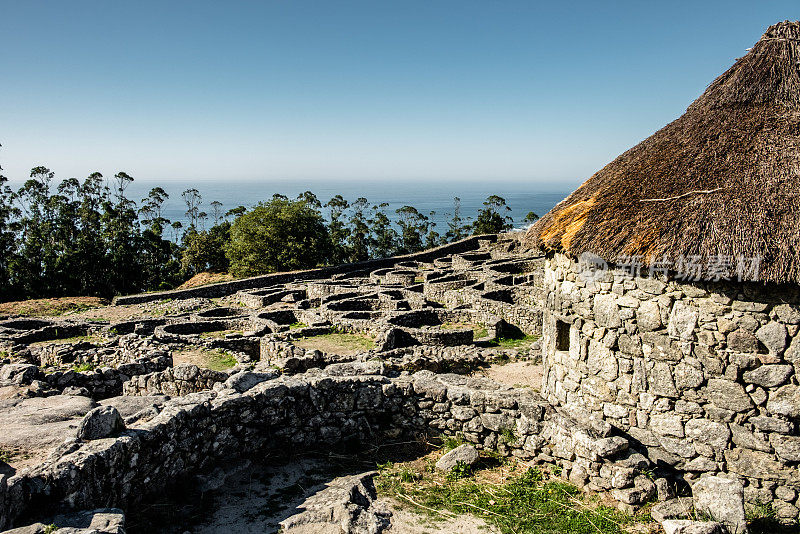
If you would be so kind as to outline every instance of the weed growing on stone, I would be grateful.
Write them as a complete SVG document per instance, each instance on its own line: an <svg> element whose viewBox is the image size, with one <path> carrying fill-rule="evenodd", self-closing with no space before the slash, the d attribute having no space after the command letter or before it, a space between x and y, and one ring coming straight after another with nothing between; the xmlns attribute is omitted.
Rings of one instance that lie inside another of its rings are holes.
<svg viewBox="0 0 800 534"><path fill-rule="evenodd" d="M464 437L460 434L455 435L457 436L443 436L443 450L448 451L454 449L459 446L465 443Z"/></svg>
<svg viewBox="0 0 800 534"><path fill-rule="evenodd" d="M76 372L85 372L94 370L95 366L91 363L90 362L86 362L79 365L73 366L72 369Z"/></svg>
<svg viewBox="0 0 800 534"><path fill-rule="evenodd" d="M516 443L518 439L518 437L515 433L513 429L509 428L500 428L501 437L502 441L506 444L510 445Z"/></svg>
<svg viewBox="0 0 800 534"><path fill-rule="evenodd" d="M12 452L2 448L0 448L0 462L8 463L11 459L12 457Z"/></svg>
<svg viewBox="0 0 800 534"><path fill-rule="evenodd" d="M748 524L750 534L787 534L791 533L795 534L799 531L797 525L789 525L781 524L771 503L759 503L751 505L746 505L746 517Z"/></svg>
<svg viewBox="0 0 800 534"><path fill-rule="evenodd" d="M291 329L295 329L306 328L308 325L306 323L300 322L295 322L289 325L290 330Z"/></svg>

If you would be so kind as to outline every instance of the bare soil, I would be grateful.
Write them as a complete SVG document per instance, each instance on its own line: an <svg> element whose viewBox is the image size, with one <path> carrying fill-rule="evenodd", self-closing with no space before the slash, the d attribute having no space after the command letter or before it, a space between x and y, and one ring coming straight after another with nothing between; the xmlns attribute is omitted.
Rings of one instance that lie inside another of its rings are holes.
<svg viewBox="0 0 800 534"><path fill-rule="evenodd" d="M501 383L516 387L530 387L536 391L540 390L543 377L543 369L541 363L523 360L504 364L494 364L484 369L477 371L476 374L485 376Z"/></svg>

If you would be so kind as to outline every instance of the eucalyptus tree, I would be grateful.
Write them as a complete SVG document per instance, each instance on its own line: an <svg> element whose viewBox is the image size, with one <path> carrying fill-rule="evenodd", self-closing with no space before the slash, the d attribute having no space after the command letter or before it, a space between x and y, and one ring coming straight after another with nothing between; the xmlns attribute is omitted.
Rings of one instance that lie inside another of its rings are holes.
<svg viewBox="0 0 800 534"><path fill-rule="evenodd" d="M513 219L507 214L512 210L507 204L505 199L496 195L491 195L483 202L484 208L478 211L477 217L472 226L473 234L490 234L499 233L510 230L513 226Z"/></svg>
<svg viewBox="0 0 800 534"><path fill-rule="evenodd" d="M334 264L340 264L346 262L348 257L347 243L349 236L349 230L344 219L344 213L350 207L349 202L340 195L337 195L332 198L324 205L329 211L328 233L331 241L331 262Z"/></svg>
<svg viewBox="0 0 800 534"><path fill-rule="evenodd" d="M399 218L398 222L400 229L400 247L398 252L404 254L416 252L424 248L424 239L429 230L429 226L428 217L420 213L416 208L407 205L395 210Z"/></svg>
<svg viewBox="0 0 800 534"><path fill-rule="evenodd" d="M399 235L396 230L392 227L392 223L384 211L390 205L384 202L373 206L372 211L372 216L369 222L372 237L371 241L371 257L378 258L388 257L396 254L399 244Z"/></svg>

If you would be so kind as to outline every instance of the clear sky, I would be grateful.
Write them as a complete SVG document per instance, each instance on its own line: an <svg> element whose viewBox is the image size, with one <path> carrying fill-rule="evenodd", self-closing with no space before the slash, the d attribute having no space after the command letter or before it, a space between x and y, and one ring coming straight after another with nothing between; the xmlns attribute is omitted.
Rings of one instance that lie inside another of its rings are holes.
<svg viewBox="0 0 800 534"><path fill-rule="evenodd" d="M290 179L525 180L575 184L674 118L775 21L800 18L798 1L541 2L517 1L426 0L205 2L201 1L41 1L0 0L0 162L10 179L23 179L33 165L48 165L62 178L123 170L142 180Z"/></svg>

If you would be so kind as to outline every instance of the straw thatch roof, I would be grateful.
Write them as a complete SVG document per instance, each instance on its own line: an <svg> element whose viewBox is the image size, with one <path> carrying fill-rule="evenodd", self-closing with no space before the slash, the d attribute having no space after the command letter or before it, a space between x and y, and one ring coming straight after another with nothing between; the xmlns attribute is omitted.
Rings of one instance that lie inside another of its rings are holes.
<svg viewBox="0 0 800 534"><path fill-rule="evenodd" d="M689 106L685 114L604 167L534 225L527 233L527 239L546 250L561 251L576 257L587 251L616 264L638 254L649 264L665 258L700 256L705 263L720 257L762 258L758 281L800 283L800 23L787 21L771 26L749 52L709 85L705 92Z"/></svg>

